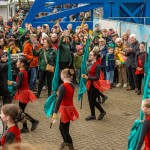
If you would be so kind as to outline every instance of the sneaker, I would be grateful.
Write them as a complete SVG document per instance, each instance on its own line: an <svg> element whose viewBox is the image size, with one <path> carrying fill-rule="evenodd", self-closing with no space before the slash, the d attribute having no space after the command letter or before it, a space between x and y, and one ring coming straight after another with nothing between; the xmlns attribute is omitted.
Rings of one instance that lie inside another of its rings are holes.
<svg viewBox="0 0 150 150"><path fill-rule="evenodd" d="M121 87L121 85L123 84L119 83L115 86L117 87Z"/></svg>
<svg viewBox="0 0 150 150"><path fill-rule="evenodd" d="M106 114L106 112L102 113L101 113L98 118L98 120L102 120L103 118Z"/></svg>
<svg viewBox="0 0 150 150"><path fill-rule="evenodd" d="M96 120L96 116L93 116L91 115L87 117L84 119L87 121L93 120Z"/></svg>
<svg viewBox="0 0 150 150"><path fill-rule="evenodd" d="M39 123L38 119L37 121L36 119L32 124L31 131L34 131L37 127Z"/></svg>
<svg viewBox="0 0 150 150"><path fill-rule="evenodd" d="M20 131L20 133L29 133L29 129L27 128L22 128Z"/></svg>
<svg viewBox="0 0 150 150"><path fill-rule="evenodd" d="M47 89L46 86L45 87L44 85L42 90L46 90Z"/></svg>
<svg viewBox="0 0 150 150"><path fill-rule="evenodd" d="M125 84L124 83L123 88L127 88L127 84Z"/></svg>
<svg viewBox="0 0 150 150"><path fill-rule="evenodd" d="M102 99L102 105L108 97L106 96L105 95Z"/></svg>

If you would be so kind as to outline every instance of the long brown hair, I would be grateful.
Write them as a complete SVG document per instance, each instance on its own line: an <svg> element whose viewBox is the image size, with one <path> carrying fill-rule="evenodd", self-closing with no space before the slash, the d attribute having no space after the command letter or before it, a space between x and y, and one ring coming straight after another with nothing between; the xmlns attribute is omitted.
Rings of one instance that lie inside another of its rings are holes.
<svg viewBox="0 0 150 150"><path fill-rule="evenodd" d="M25 118L25 114L21 111L17 105L13 104L6 104L2 106L1 110L4 114L5 115L10 117L14 123L23 122Z"/></svg>

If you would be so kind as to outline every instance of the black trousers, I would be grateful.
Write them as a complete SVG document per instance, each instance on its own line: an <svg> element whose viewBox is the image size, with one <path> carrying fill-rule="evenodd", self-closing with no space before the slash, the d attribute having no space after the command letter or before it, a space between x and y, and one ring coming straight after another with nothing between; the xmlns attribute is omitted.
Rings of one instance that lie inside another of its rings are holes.
<svg viewBox="0 0 150 150"><path fill-rule="evenodd" d="M72 139L69 133L69 130L70 122L64 123L60 121L60 124L59 128L64 141L64 142L72 144Z"/></svg>
<svg viewBox="0 0 150 150"><path fill-rule="evenodd" d="M114 82L117 83L118 83L118 67L116 67L114 71Z"/></svg>
<svg viewBox="0 0 150 150"><path fill-rule="evenodd" d="M53 73L46 71L39 71L39 79L38 90L37 95L40 96L42 89L44 85L46 78L47 80L48 92L48 96L52 95L51 94L52 82L53 77Z"/></svg>
<svg viewBox="0 0 150 150"><path fill-rule="evenodd" d="M36 122L34 121L36 120L32 118L29 114L25 113L25 109L27 105L26 103L23 103L19 101L19 107L26 116L27 121L28 120L32 123ZM27 128L27 122L26 120L23 124L23 128Z"/></svg>
<svg viewBox="0 0 150 150"><path fill-rule="evenodd" d="M144 78L144 74L137 74L136 77L136 81L137 87L139 91L141 90L142 80Z"/></svg>
<svg viewBox="0 0 150 150"><path fill-rule="evenodd" d="M8 86L2 86L4 85L0 86L0 95L2 96L3 100L3 105L8 104L12 102L12 98L10 93L8 89Z"/></svg>
<svg viewBox="0 0 150 150"><path fill-rule="evenodd" d="M128 76L129 82L131 89L133 89L137 88L136 79L135 74L136 68L127 67Z"/></svg>
<svg viewBox="0 0 150 150"><path fill-rule="evenodd" d="M101 112L99 113L104 113L104 111L100 104L96 101L97 98L100 92L100 91L93 86L93 85L92 83L88 92L88 99L90 107L92 117L93 116L95 116L95 107Z"/></svg>

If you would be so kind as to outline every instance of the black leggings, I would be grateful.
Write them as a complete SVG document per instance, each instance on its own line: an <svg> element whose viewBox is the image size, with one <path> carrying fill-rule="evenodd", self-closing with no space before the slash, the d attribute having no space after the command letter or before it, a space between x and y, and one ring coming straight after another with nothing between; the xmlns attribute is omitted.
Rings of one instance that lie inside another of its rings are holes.
<svg viewBox="0 0 150 150"><path fill-rule="evenodd" d="M91 113L92 116L95 116L95 107L101 112L99 113L104 113L104 111L100 104L96 101L97 97L98 97L99 93L101 94L103 93L100 93L100 91L93 86L93 85L92 83L88 92L88 97Z"/></svg>
<svg viewBox="0 0 150 150"><path fill-rule="evenodd" d="M142 80L144 78L144 74L137 74L136 77L136 81L137 87L139 91L141 90Z"/></svg>
<svg viewBox="0 0 150 150"><path fill-rule="evenodd" d="M25 109L27 105L26 103L23 103L19 101L19 106L20 108L26 116L26 119L30 121L32 123L36 122L34 121L36 120L32 118L29 114L25 113ZM27 123L26 120L23 124L23 128L27 128Z"/></svg>
<svg viewBox="0 0 150 150"><path fill-rule="evenodd" d="M59 128L62 136L65 143L68 143L72 144L72 139L69 133L69 130L70 122L64 123L60 121L60 125Z"/></svg>

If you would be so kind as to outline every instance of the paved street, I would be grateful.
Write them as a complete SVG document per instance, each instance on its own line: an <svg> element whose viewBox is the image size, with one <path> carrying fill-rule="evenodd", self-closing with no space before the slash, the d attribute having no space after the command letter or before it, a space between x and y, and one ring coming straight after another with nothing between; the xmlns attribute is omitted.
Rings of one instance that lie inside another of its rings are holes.
<svg viewBox="0 0 150 150"><path fill-rule="evenodd" d="M130 92L125 91L125 89L119 88L120 89L115 88L106 92L108 99L103 106L107 113L102 121L98 121L98 120L86 122L84 118L90 114L87 98L86 94L84 94L83 103L83 107L80 111L80 103L77 102L77 91L74 98L75 104L79 112L80 116L79 120L71 124L70 132L72 136L74 143L75 150L127 150L127 139L132 125L135 119L139 118L139 112L141 100L141 96L137 96L134 91ZM46 118L44 114L43 107L45 101L46 93L44 90L40 98L36 102L29 105L26 110L27 112L40 121L40 123L36 131L25 134L22 135L22 139L23 143L29 143L33 144L38 147L38 150L58 150L59 146L62 142L62 139L59 132L59 122L50 129L49 126L51 120ZM97 110L97 118L99 114ZM30 128L30 122L29 125Z"/></svg>

